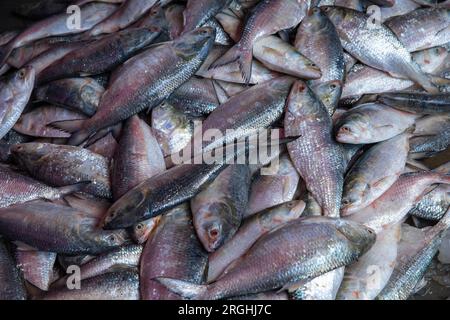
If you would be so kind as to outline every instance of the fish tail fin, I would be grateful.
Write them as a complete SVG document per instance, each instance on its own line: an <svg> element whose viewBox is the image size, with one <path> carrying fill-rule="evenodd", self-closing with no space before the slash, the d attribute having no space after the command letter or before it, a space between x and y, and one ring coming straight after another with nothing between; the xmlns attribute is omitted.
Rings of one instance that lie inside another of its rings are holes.
<svg viewBox="0 0 450 320"><path fill-rule="evenodd" d="M83 191L87 185L88 185L92 182L90 181L85 181L74 184L62 187L59 187L58 189L60 193L61 197L77 192Z"/></svg>
<svg viewBox="0 0 450 320"><path fill-rule="evenodd" d="M418 65L414 63L412 65L407 68L405 70L409 78L417 83L428 92L434 94L439 93L439 91L438 87L434 85L428 76L424 73L422 71Z"/></svg>
<svg viewBox="0 0 450 320"><path fill-rule="evenodd" d="M83 128L73 133L71 137L70 137L68 141L68 145L77 146L81 145L83 142L90 138L95 131L91 129L87 129Z"/></svg>
<svg viewBox="0 0 450 320"><path fill-rule="evenodd" d="M193 299L200 299L206 293L207 289L207 285L201 285L195 284L185 281L169 278L159 277L154 279L163 285L171 291L182 296L186 298Z"/></svg>
<svg viewBox="0 0 450 320"><path fill-rule="evenodd" d="M249 49L244 48L238 44L229 50L221 57L211 64L210 69L218 68L232 63L237 61L242 77L247 85L250 81L252 69L252 63L253 53L251 48Z"/></svg>
<svg viewBox="0 0 450 320"><path fill-rule="evenodd" d="M84 120L66 120L62 121L56 121L49 124L46 126L56 129L69 133L73 133L79 131L82 127Z"/></svg>
<svg viewBox="0 0 450 320"><path fill-rule="evenodd" d="M450 184L450 174L438 174L439 176L437 179L436 183L446 184Z"/></svg>

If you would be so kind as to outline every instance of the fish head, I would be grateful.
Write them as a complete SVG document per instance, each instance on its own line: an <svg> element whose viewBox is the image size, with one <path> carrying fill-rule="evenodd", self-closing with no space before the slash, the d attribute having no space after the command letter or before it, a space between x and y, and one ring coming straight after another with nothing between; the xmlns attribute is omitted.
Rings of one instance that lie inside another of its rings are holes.
<svg viewBox="0 0 450 320"><path fill-rule="evenodd" d="M22 165L26 167L28 163L29 164L34 164L42 160L42 158L49 154L50 151L46 143L24 143L20 144L12 145L10 149L11 153L16 160Z"/></svg>
<svg viewBox="0 0 450 320"><path fill-rule="evenodd" d="M309 114L308 110L316 103L316 99L310 88L308 87L306 83L300 80L296 80L293 85L289 94L287 105L289 113L296 116L300 116L304 115Z"/></svg>
<svg viewBox="0 0 450 320"><path fill-rule="evenodd" d="M375 242L376 238L376 234L374 230L365 226L354 221L347 220L341 219L336 219L335 225L337 230L348 239L359 255L360 256L369 250Z"/></svg>
<svg viewBox="0 0 450 320"><path fill-rule="evenodd" d="M160 216L149 219L151 220L142 221L134 225L131 231L131 236L133 240L134 241L139 244L142 244L146 242L150 235L155 229L158 225L160 220Z"/></svg>
<svg viewBox="0 0 450 320"><path fill-rule="evenodd" d="M350 27L355 26L357 21L355 18L355 14L357 14L357 11L347 8L336 6L321 6L320 9L324 13L337 29L342 28L346 29Z"/></svg>
<svg viewBox="0 0 450 320"><path fill-rule="evenodd" d="M369 129L371 125L369 119L365 115L361 113L355 112L343 117L339 120L337 125L336 140L341 143L358 144L362 141L366 140L370 140L371 136L370 137L371 133Z"/></svg>
<svg viewBox="0 0 450 320"><path fill-rule="evenodd" d="M304 210L306 205L304 201L298 200L294 200L280 205L273 209L269 209L258 215L258 219L260 219L260 223L264 229L269 230L273 229L273 225L281 225L290 221L298 219L302 214Z"/></svg>
<svg viewBox="0 0 450 320"><path fill-rule="evenodd" d="M341 214L344 216L354 212L353 208L361 206L364 198L369 190L370 186L366 183L362 181L355 180L346 182L346 189L342 198L341 205Z"/></svg>
<svg viewBox="0 0 450 320"><path fill-rule="evenodd" d="M227 239L233 227L231 221L227 218L233 216L233 208L225 202L213 202L199 209L196 214L194 221L199 239L208 252L213 252L219 248Z"/></svg>
<svg viewBox="0 0 450 320"><path fill-rule="evenodd" d="M35 69L31 66L26 66L20 69L11 76L10 83L15 86L17 86L22 89L21 90L29 88L33 86L34 86L35 78L36 74Z"/></svg>
<svg viewBox="0 0 450 320"><path fill-rule="evenodd" d="M130 240L127 231L123 229L117 229L119 230L107 231L102 231L96 238L96 243L98 243L100 247L107 248L112 248L121 246L129 242Z"/></svg>
<svg viewBox="0 0 450 320"><path fill-rule="evenodd" d="M327 19L319 7L314 7L309 10L307 15L302 22L301 21L300 27L302 31L305 30L305 32L310 33L316 33L327 27Z"/></svg>
<svg viewBox="0 0 450 320"><path fill-rule="evenodd" d="M138 188L135 188L126 193L110 207L105 216L103 222L103 229L118 229L131 227L136 223L143 221L147 216L149 209L149 205L146 200L146 194Z"/></svg>
<svg viewBox="0 0 450 320"><path fill-rule="evenodd" d="M342 93L343 86L341 81L337 80L333 80L321 84L315 87L314 90L316 94L325 105L332 105L339 100Z"/></svg>
<svg viewBox="0 0 450 320"><path fill-rule="evenodd" d="M184 35L173 41L173 47L177 55L181 57L186 60L192 59L198 56L202 56L206 57L209 52L214 44L215 36L215 29L208 27L202 27L186 33Z"/></svg>

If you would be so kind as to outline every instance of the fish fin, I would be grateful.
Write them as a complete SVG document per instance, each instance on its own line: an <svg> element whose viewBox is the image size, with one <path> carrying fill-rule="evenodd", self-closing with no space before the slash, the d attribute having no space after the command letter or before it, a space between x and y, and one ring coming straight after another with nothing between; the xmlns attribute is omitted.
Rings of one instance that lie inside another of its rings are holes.
<svg viewBox="0 0 450 320"><path fill-rule="evenodd" d="M433 84L426 74L423 73L419 66L415 63L411 63L406 69L405 71L409 78L420 85L422 87L429 93L435 94L439 93L439 89Z"/></svg>
<svg viewBox="0 0 450 320"><path fill-rule="evenodd" d="M440 177L438 178L436 183L449 184L450 184L450 174L440 174Z"/></svg>
<svg viewBox="0 0 450 320"><path fill-rule="evenodd" d="M302 287L307 283L308 283L308 280L305 279L297 281L291 282L290 282L286 284L280 289L276 292L279 293L280 293L286 290L287 290L290 292L292 292L301 288Z"/></svg>
<svg viewBox="0 0 450 320"><path fill-rule="evenodd" d="M5 64L8 58L12 52L14 48L14 39L7 44L1 47L0 48L0 67L3 67Z"/></svg>
<svg viewBox="0 0 450 320"><path fill-rule="evenodd" d="M221 57L211 64L209 69L213 69L221 67L232 63L237 62L243 79L248 86L251 78L253 53L251 48L249 49L244 49L238 44L234 46Z"/></svg>
<svg viewBox="0 0 450 320"><path fill-rule="evenodd" d="M169 278L163 277L158 277L153 279L163 285L171 291L180 295L186 298L195 299L203 295L207 290L207 285L202 285L194 284L186 281Z"/></svg>
<svg viewBox="0 0 450 320"><path fill-rule="evenodd" d="M71 194L77 192L83 191L85 187L91 183L91 181L85 181L74 184L62 187L59 187L58 190L60 191L61 197L64 197L66 195Z"/></svg>
<svg viewBox="0 0 450 320"><path fill-rule="evenodd" d="M78 131L74 132L70 138L69 139L67 144L69 145L76 146L81 145L81 144L92 136L94 132L92 130L86 129L81 129Z"/></svg>
<svg viewBox="0 0 450 320"><path fill-rule="evenodd" d="M13 241L14 245L16 245L17 249L17 250L22 251L37 251L39 250L35 247L29 245L20 241Z"/></svg>
<svg viewBox="0 0 450 320"><path fill-rule="evenodd" d="M429 171L430 169L426 166L418 161L408 157L407 161L406 159L406 164L407 164L413 167L422 171Z"/></svg>
<svg viewBox="0 0 450 320"><path fill-rule="evenodd" d="M47 126L67 133L73 133L80 130L82 128L83 122L86 120L66 120L62 121L56 121L48 124Z"/></svg>

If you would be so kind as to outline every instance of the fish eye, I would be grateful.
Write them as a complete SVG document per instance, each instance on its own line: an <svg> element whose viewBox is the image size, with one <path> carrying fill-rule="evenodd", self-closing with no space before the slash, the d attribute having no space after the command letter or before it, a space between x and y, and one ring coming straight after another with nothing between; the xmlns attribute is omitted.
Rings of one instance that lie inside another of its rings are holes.
<svg viewBox="0 0 450 320"><path fill-rule="evenodd" d="M319 13L320 11L321 10L317 7L313 8L312 12L315 13Z"/></svg>
<svg viewBox="0 0 450 320"><path fill-rule="evenodd" d="M340 130L346 132L350 133L351 132L353 131L349 128L351 127L346 126L342 126Z"/></svg>
<svg viewBox="0 0 450 320"><path fill-rule="evenodd" d="M115 235L110 235L109 237L109 241L114 242L116 241L116 239Z"/></svg>
<svg viewBox="0 0 450 320"><path fill-rule="evenodd" d="M344 199L343 201L342 199L342 204L345 205L349 205L350 204L350 200L348 199Z"/></svg>
<svg viewBox="0 0 450 320"><path fill-rule="evenodd" d="M143 227L143 225L142 224L138 224L136 227L137 230L141 230Z"/></svg>
<svg viewBox="0 0 450 320"><path fill-rule="evenodd" d="M331 89L335 89L337 86L335 84L331 84L330 87Z"/></svg>
<svg viewBox="0 0 450 320"><path fill-rule="evenodd" d="M20 79L24 79L26 75L25 71L24 70L20 70L18 74L18 75Z"/></svg>

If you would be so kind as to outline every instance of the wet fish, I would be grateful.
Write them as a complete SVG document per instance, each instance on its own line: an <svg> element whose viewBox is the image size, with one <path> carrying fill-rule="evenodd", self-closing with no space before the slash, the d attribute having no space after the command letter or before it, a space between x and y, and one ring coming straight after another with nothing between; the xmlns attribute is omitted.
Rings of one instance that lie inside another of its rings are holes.
<svg viewBox="0 0 450 320"><path fill-rule="evenodd" d="M400 222L407 214L414 204L420 200L424 193L431 185L439 183L450 184L450 178L445 175L433 172L415 172L402 174L396 182L385 192L369 206L345 218L349 220L362 223L373 230L378 233L393 224Z"/></svg>
<svg viewBox="0 0 450 320"><path fill-rule="evenodd" d="M116 151L117 150L119 145L118 144L112 133L110 133L105 136L87 147L87 149L104 157L108 159L108 160L112 160Z"/></svg>
<svg viewBox="0 0 450 320"><path fill-rule="evenodd" d="M80 283L80 290L73 290L66 288L52 290L41 298L43 300L139 300L139 273L135 270L125 271L121 271L102 274L92 278L86 279Z"/></svg>
<svg viewBox="0 0 450 320"><path fill-rule="evenodd" d="M229 166L219 174L215 180L201 192L191 199L191 208L193 217L193 221L197 235L203 246L209 252L214 252L233 237L240 225L247 207L250 184L250 168L246 165L240 165L238 164Z"/></svg>
<svg viewBox="0 0 450 320"><path fill-rule="evenodd" d="M184 281L165 278L157 279L170 289L187 297L198 299L217 299L260 292L277 289L301 280L306 280L351 262L355 260L369 249L375 240L374 232L357 224L331 218L319 217L311 217L297 220L287 224L263 236L254 244L249 252L224 275L215 282L208 285L195 285Z"/></svg>
<svg viewBox="0 0 450 320"><path fill-rule="evenodd" d="M337 106L343 90L342 82L338 80L334 80L326 82L316 85L311 88L323 104L328 112L329 115L332 116L336 110Z"/></svg>
<svg viewBox="0 0 450 320"><path fill-rule="evenodd" d="M206 57L212 45L214 37L213 30L207 27L195 30L171 42L157 46L131 58L113 75L108 88L101 100L97 113L90 119L83 123L82 128L71 137L69 144L78 145L94 133L104 128L115 124L145 109L150 109L158 105L164 100L176 89L190 78L198 69Z"/></svg>
<svg viewBox="0 0 450 320"><path fill-rule="evenodd" d="M73 111L80 112L88 116L95 115L101 99L105 91L105 89L93 79L89 78L68 78L54 81L38 87L35 91L35 97L37 101L43 101L63 108L67 108Z"/></svg>
<svg viewBox="0 0 450 320"><path fill-rule="evenodd" d="M391 18L396 16L400 16L408 13L420 7L421 6L414 1L410 0L396 0L393 6L389 7L382 7L380 8L381 16L381 22L383 22Z"/></svg>
<svg viewBox="0 0 450 320"><path fill-rule="evenodd" d="M65 195L80 191L86 186L85 182L73 185L66 186L58 188L54 188L46 185L31 178L13 171L9 168L2 165L0 168L0 178L1 184L0 189L3 196L0 199L0 208L8 207L14 204L22 203L34 200L41 199L53 200L61 198Z"/></svg>
<svg viewBox="0 0 450 320"><path fill-rule="evenodd" d="M447 210L450 206L450 187L447 185L443 185L436 188L428 193L410 210L409 214L415 217L421 218L423 219L436 221L441 219Z"/></svg>
<svg viewBox="0 0 450 320"><path fill-rule="evenodd" d="M332 122L327 110L321 102L304 82L297 81L292 88L288 101L284 124L286 137L295 136L301 136L297 140L288 144L288 151L294 165L305 182L307 188L322 208L326 216L339 217L339 213L345 169L342 147L336 143L332 134Z"/></svg>
<svg viewBox="0 0 450 320"><path fill-rule="evenodd" d="M244 255L260 237L282 225L291 221L298 219L301 215L305 207L304 201L289 201L278 206L267 209L245 220L235 235L231 239L215 252L209 255L207 282L214 282L226 269L226 267Z"/></svg>
<svg viewBox="0 0 450 320"><path fill-rule="evenodd" d="M144 28L125 30L108 36L93 42L88 47L84 46L73 51L56 60L46 68L40 72L38 79L38 83L43 83L58 79L81 76L94 75L103 73L114 69L134 55L140 50L152 42L159 34L159 32L154 32Z"/></svg>
<svg viewBox="0 0 450 320"><path fill-rule="evenodd" d="M26 300L27 294L24 284L16 264L3 239L0 239L0 300Z"/></svg>
<svg viewBox="0 0 450 320"><path fill-rule="evenodd" d="M119 147L114 157L114 166L112 172L112 189L115 201L117 200L130 190L146 180L164 171L165 169L165 164L162 152L149 126L136 115L126 121L119 143Z"/></svg>
<svg viewBox="0 0 450 320"><path fill-rule="evenodd" d="M208 257L196 235L189 209L187 205L181 205L171 210L161 218L162 221L146 244L142 255L141 264L141 295L144 300L177 300L182 299L177 295L173 294L153 278L164 276L173 277L200 284L204 279Z"/></svg>
<svg viewBox="0 0 450 320"><path fill-rule="evenodd" d="M33 24L24 30L0 50L0 65L3 65L8 57L14 49L40 39L53 36L57 36L81 33L82 32L90 29L95 25L106 18L116 10L116 5L105 3L91 3L81 8L81 14L83 18L79 27L75 28L67 21L68 16L66 12L49 17Z"/></svg>
<svg viewBox="0 0 450 320"><path fill-rule="evenodd" d="M134 242L139 243L137 244L142 244L146 243L159 224L161 219L161 215L156 217L152 218L138 223L133 226L131 232L131 236Z"/></svg>
<svg viewBox="0 0 450 320"><path fill-rule="evenodd" d="M44 291L48 291L50 285L53 281L55 276L54 270L54 266L56 259L57 254L52 252L34 251L25 251L18 249L15 255L19 269L20 269L24 276L24 279L40 289Z"/></svg>
<svg viewBox="0 0 450 320"><path fill-rule="evenodd" d="M436 254L438 250L445 232L450 226L450 211L447 211L446 215L434 226L430 229L426 231L423 243L417 244L414 251L410 251L407 257L400 256L401 260L398 260L395 268L389 281L385 287L376 298L379 300L405 300L410 296L418 282L421 280L427 268Z"/></svg>
<svg viewBox="0 0 450 320"><path fill-rule="evenodd" d="M0 139L4 137L13 127L19 118L26 106L30 98L34 86L35 76L35 72L33 68L29 67L25 67L17 71L6 78L0 80Z"/></svg>
<svg viewBox="0 0 450 320"><path fill-rule="evenodd" d="M343 195L342 199L341 214L343 216L349 215L370 205L376 199L382 195L398 178L405 168L409 150L409 139L412 133L404 133L387 140L379 143L363 153L347 174L345 178ZM385 166L387 162L390 166Z"/></svg>
<svg viewBox="0 0 450 320"><path fill-rule="evenodd" d="M342 43L343 48L349 53L362 62L374 68L405 77L419 84L428 91L434 93L438 92L437 88L433 85L417 64L413 62L410 54L392 31L383 24L379 25L375 28L367 23L368 18L364 13L340 7L331 7L327 6L322 8L335 26Z"/></svg>
<svg viewBox="0 0 450 320"><path fill-rule="evenodd" d="M336 140L342 143L359 144L369 144L387 140L403 132L412 126L419 116L410 113L395 109L380 103L366 103L353 108L346 112L338 122L335 129L336 133Z"/></svg>
<svg viewBox="0 0 450 320"><path fill-rule="evenodd" d="M99 197L110 198L111 192L109 171L107 159L84 148L62 145L57 145L45 143L27 143L13 146L11 151L22 167L27 170L29 174L44 182L60 187L81 182L91 182L85 186L84 191Z"/></svg>
<svg viewBox="0 0 450 320"><path fill-rule="evenodd" d="M40 201L36 201L0 209L0 233L10 240L22 242L41 251L53 252L57 253L73 255L80 254L98 254L112 249L122 245L127 241L127 236L125 230L107 231L97 227L98 219L92 217L73 208Z"/></svg>
<svg viewBox="0 0 450 320"><path fill-rule="evenodd" d="M240 71L242 75L242 79L248 84L252 73L252 65L253 45L256 40L265 36L273 34L281 30L288 29L294 27L304 18L307 9L309 5L309 1L303 0L290 0L286 1L276 0L263 0L258 3L248 18L245 25L241 38L237 44L218 60L212 64L212 68L215 68L238 61Z"/></svg>
<svg viewBox="0 0 450 320"><path fill-rule="evenodd" d="M450 96L446 93L434 94L430 94L410 92L395 92L391 93L385 93L380 95L378 99L380 102L400 110L413 113L424 114L450 114Z"/></svg>
<svg viewBox="0 0 450 320"><path fill-rule="evenodd" d="M370 250L360 257L358 261L346 267L344 279L336 297L337 300L374 300L388 282L393 272L397 257L397 250L401 235L401 223L391 226L379 234L374 244Z"/></svg>
<svg viewBox="0 0 450 320"><path fill-rule="evenodd" d="M221 11L227 7L231 4L232 0L188 0L186 7L183 14L184 18L184 24L182 34L193 30L199 27L203 26L212 18Z"/></svg>

